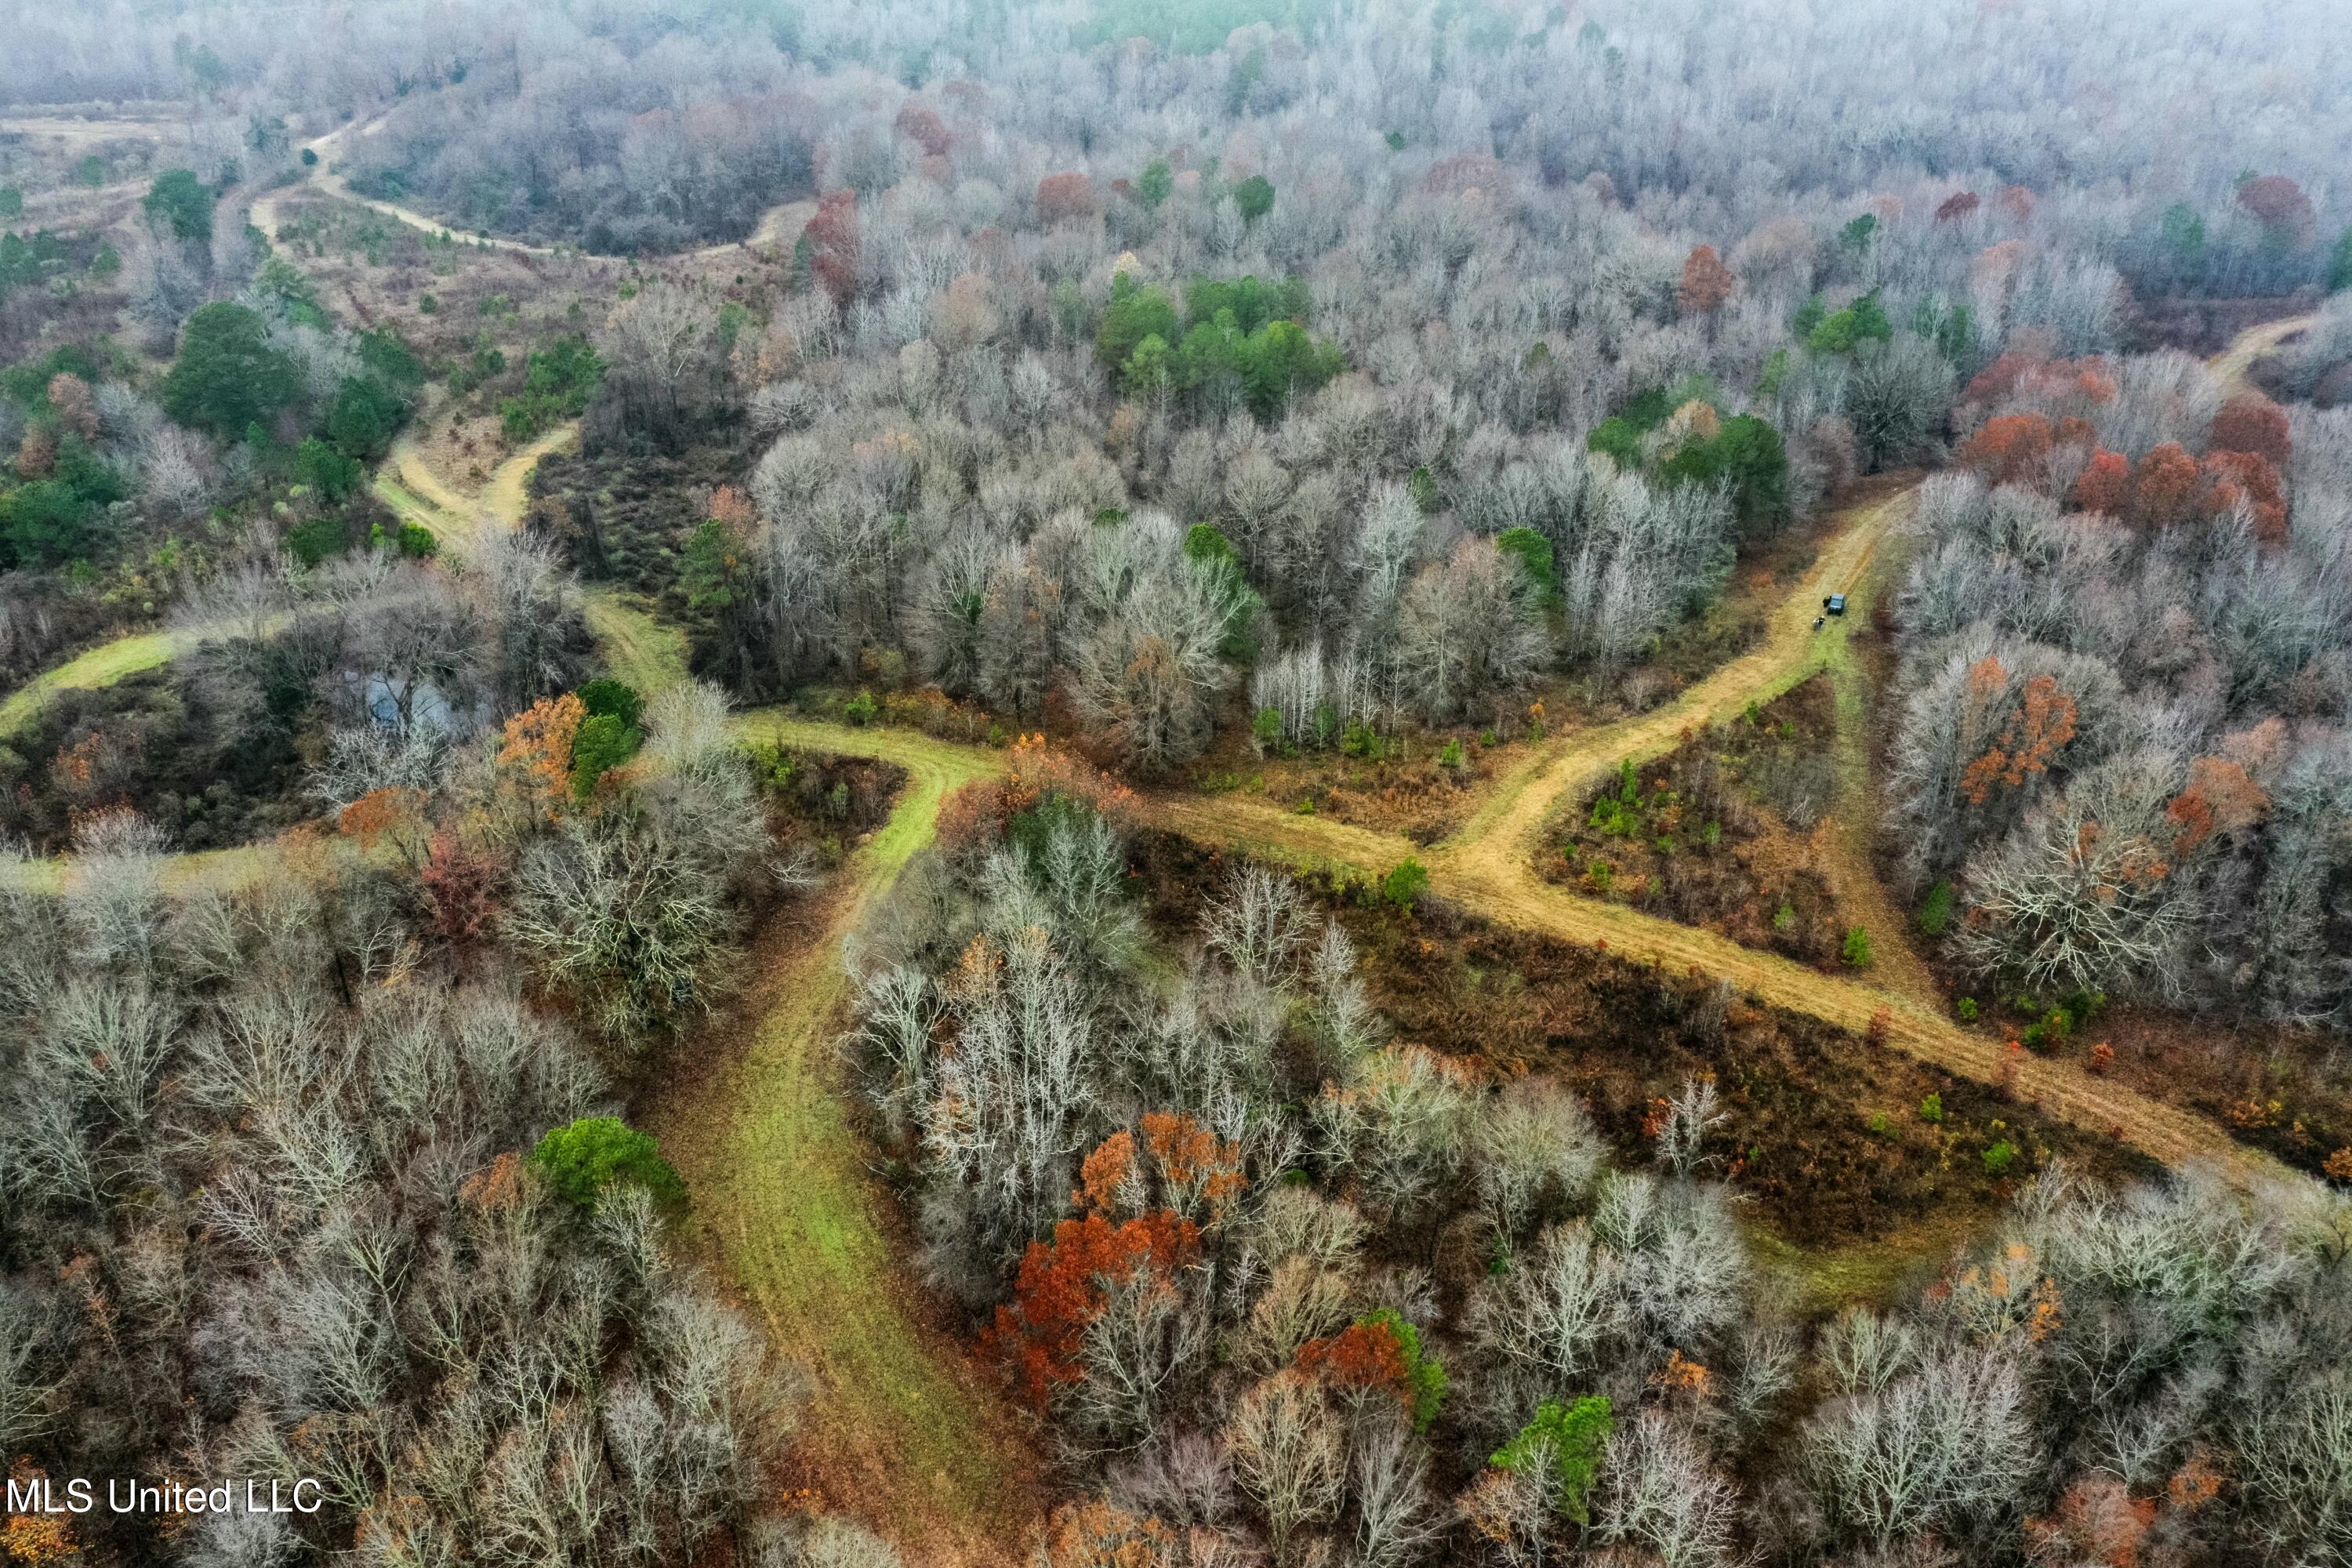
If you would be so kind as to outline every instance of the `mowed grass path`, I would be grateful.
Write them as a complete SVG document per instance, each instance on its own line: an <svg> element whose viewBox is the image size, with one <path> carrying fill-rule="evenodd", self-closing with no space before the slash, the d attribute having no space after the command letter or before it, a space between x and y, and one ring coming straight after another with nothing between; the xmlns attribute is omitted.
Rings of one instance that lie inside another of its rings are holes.
<svg viewBox="0 0 2352 1568"><path fill-rule="evenodd" d="M129 636L103 644L62 665L41 673L0 702L0 742L5 742L38 715L57 691L68 689L99 689L133 675L163 665L183 653L187 646L182 635L167 630Z"/></svg>
<svg viewBox="0 0 2352 1568"><path fill-rule="evenodd" d="M995 770L994 755L905 732L799 723L762 711L737 721L744 738L887 760L907 770L907 782L887 822L856 849L826 902L793 929L772 931L761 943L739 1037L711 1037L700 1073L658 1095L649 1121L690 1186L692 1242L783 1355L805 1364L814 1383L807 1419L788 1457L785 1479L822 1490L826 1506L865 1517L919 1564L991 1563L1023 1557L1041 1519L1028 1431L954 1334L928 1318L905 1263L905 1242L845 1109L851 1090L835 1047L848 1013L844 949L917 853L932 840L941 803L961 784Z"/></svg>

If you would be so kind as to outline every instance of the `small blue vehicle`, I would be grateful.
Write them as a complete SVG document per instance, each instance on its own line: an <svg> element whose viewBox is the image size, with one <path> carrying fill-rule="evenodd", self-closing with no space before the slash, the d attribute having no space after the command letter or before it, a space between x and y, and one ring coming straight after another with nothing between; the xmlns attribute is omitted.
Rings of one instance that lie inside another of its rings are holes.
<svg viewBox="0 0 2352 1568"><path fill-rule="evenodd" d="M1829 616L1841 616L1845 613L1847 598L1844 594L1832 594L1823 600L1823 608Z"/></svg>

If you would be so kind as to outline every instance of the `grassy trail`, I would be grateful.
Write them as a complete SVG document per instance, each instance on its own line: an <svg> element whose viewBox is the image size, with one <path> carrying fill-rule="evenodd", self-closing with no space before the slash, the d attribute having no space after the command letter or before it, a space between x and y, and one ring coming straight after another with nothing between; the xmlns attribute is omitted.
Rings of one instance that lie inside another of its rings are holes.
<svg viewBox="0 0 2352 1568"><path fill-rule="evenodd" d="M542 257L556 255L555 249L471 232L394 203L363 196L352 191L334 164L348 139L373 134L382 126L381 115L362 124L345 125L305 143L303 149L316 154L316 162L306 168L308 184L325 195L371 209L399 223L432 236L446 236L467 246L483 246L517 254ZM277 195L262 195L252 203L247 220L274 244L278 241L279 220Z"/></svg>
<svg viewBox="0 0 2352 1568"><path fill-rule="evenodd" d="M0 702L0 742L4 742L37 716L55 692L68 689L97 689L117 683L129 676L161 666L182 654L187 645L182 634L167 630L131 635L102 645L39 675Z"/></svg>
<svg viewBox="0 0 2352 1568"><path fill-rule="evenodd" d="M606 672L648 697L683 679L687 674L687 647L683 633L651 616L636 595L602 584L586 590L583 595L583 612L604 660Z"/></svg>
<svg viewBox="0 0 2352 1568"><path fill-rule="evenodd" d="M443 551L460 558L478 542L485 527L518 528L529 508L528 486L531 475L543 457L568 448L578 440L577 421L561 424L499 462L480 491L470 496L456 491L430 467L413 429L397 437L372 482L373 492L405 522L417 522L432 531ZM420 420L429 416L430 409L420 411Z"/></svg>
<svg viewBox="0 0 2352 1568"><path fill-rule="evenodd" d="M1824 664L1833 687L1835 783L1832 811L1817 828L1811 846L1843 920L1866 930L1873 948L1871 976L1878 984L1931 1010L1940 1009L1946 999L1935 977L1910 941L1911 921L1877 873L1874 847L1881 798L1871 759L1868 723L1869 681L1849 642L1842 640L1829 654ZM1853 592L1849 615L1866 615L1892 575L1889 552L1882 547Z"/></svg>
<svg viewBox="0 0 2352 1568"><path fill-rule="evenodd" d="M932 840L940 805L960 785L995 768L994 755L890 731L840 731L756 712L738 721L744 736L887 759L908 770L907 784L887 824L856 849L826 909L804 929L772 936L753 993L749 1038L725 1044L732 1058L662 1098L653 1125L690 1185L696 1245L784 1353L806 1364L815 1382L810 1416L791 1458L795 1478L886 1531L915 1563L944 1564L1001 1561L1021 1554L1040 1521L1034 1464L1022 1424L954 1338L924 1320L886 1207L844 1109L849 1091L834 1047L849 996L843 950L915 854Z"/></svg>

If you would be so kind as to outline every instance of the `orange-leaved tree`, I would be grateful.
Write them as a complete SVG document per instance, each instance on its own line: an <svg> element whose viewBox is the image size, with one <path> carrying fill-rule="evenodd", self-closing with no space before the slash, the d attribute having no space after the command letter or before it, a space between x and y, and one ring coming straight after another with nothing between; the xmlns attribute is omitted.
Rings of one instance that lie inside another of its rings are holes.
<svg viewBox="0 0 2352 1568"><path fill-rule="evenodd" d="M418 864L425 845L425 791L388 785L367 793L343 808L338 816L337 828L342 836L355 840L362 850L373 850L379 842L388 843L411 868Z"/></svg>
<svg viewBox="0 0 2352 1568"><path fill-rule="evenodd" d="M1959 458L1989 484L2032 483L2042 479L2055 436L2050 420L2038 413L2000 416L1986 421L1961 448Z"/></svg>
<svg viewBox="0 0 2352 1568"><path fill-rule="evenodd" d="M1213 1226L1245 1184L1239 1142L1220 1140L1188 1114L1150 1111L1141 1118L1142 1140L1124 1129L1110 1135L1082 1162L1079 1189L1072 1194L1072 1203L1106 1217L1133 1216L1162 1209L1204 1228Z"/></svg>
<svg viewBox="0 0 2352 1568"><path fill-rule="evenodd" d="M2082 510L2118 517L2122 516L2129 490L2131 474L2129 462L2120 453L2103 449L2095 452L2077 478L2071 495L2073 504Z"/></svg>
<svg viewBox="0 0 2352 1568"><path fill-rule="evenodd" d="M2222 757L2202 756L2192 760L2187 783L2180 793L2167 806L2166 816L2178 828L2172 848L2176 858L2187 856L2213 836L2238 833L2258 822L2269 809L2269 799L2239 763Z"/></svg>
<svg viewBox="0 0 2352 1568"><path fill-rule="evenodd" d="M1310 1339L1301 1345L1294 1362L1299 1370L1343 1390L1375 1390L1391 1394L1402 1403L1410 1404L1405 1348L1396 1332L1384 1319L1366 1318L1328 1337Z"/></svg>
<svg viewBox="0 0 2352 1568"><path fill-rule="evenodd" d="M2296 182L2283 175L2267 175L2247 181L2237 190L2237 203L2263 226L2265 243L2277 247L2294 247L2309 241L2316 221L2313 203Z"/></svg>
<svg viewBox="0 0 2352 1568"><path fill-rule="evenodd" d="M587 711L578 695L569 693L554 698L543 699L505 722L496 764L520 790L552 816L570 796L573 741Z"/></svg>
<svg viewBox="0 0 2352 1568"><path fill-rule="evenodd" d="M845 188L826 194L803 232L811 247L812 271L838 305L845 305L856 291L860 238L856 191Z"/></svg>
<svg viewBox="0 0 2352 1568"><path fill-rule="evenodd" d="M1045 1409L1057 1385L1081 1381L1085 1374L1081 1356L1087 1331L1108 1307L1113 1290L1132 1286L1173 1293L1177 1273L1198 1259L1199 1228L1172 1211L1162 1210L1116 1222L1099 1213L1057 1223L1052 1242L1031 1241L1019 1268L1013 1302L998 1308L992 1327L983 1336L983 1346L1000 1357L1017 1391L1036 1408Z"/></svg>
<svg viewBox="0 0 2352 1568"><path fill-rule="evenodd" d="M2273 464L2284 466L2292 455L2291 427L2285 412L2276 403L2258 394L2246 393L2230 398L2216 416L2210 428L2210 447L2212 450L2249 453L2263 457Z"/></svg>
<svg viewBox="0 0 2352 1568"><path fill-rule="evenodd" d="M1039 181L1035 192L1035 205L1040 221L1050 226L1067 221L1090 217L1099 209L1099 200L1089 178L1083 172L1068 171L1046 175Z"/></svg>
<svg viewBox="0 0 2352 1568"><path fill-rule="evenodd" d="M894 129L897 133L915 142L929 156L942 156L951 145L951 137L939 113L917 99L909 98L900 108L894 121Z"/></svg>
<svg viewBox="0 0 2352 1568"><path fill-rule="evenodd" d="M2030 775L2042 773L2077 732L2078 705L2049 675L2039 675L2027 680L2018 708L2012 712L1993 746L1962 770L1960 793L1970 805L1983 805L1996 786L2020 788ZM2008 674L1997 658L1988 657L1970 668L1971 688L1981 686L1987 690L2006 687Z"/></svg>
<svg viewBox="0 0 2352 1568"><path fill-rule="evenodd" d="M1701 245L1691 250L1683 268L1678 297L1681 312L1687 317L1712 314L1729 299L1736 279L1712 246Z"/></svg>
<svg viewBox="0 0 2352 1568"><path fill-rule="evenodd" d="M2147 530L2168 527L2186 521L2201 485L2198 462L2178 443L2167 442L2151 449L2134 468L2126 507L2129 521Z"/></svg>
<svg viewBox="0 0 2352 1568"><path fill-rule="evenodd" d="M1046 1568L1155 1568L1178 1559L1178 1542L1168 1527L1156 1518L1131 1514L1101 1499L1057 1506L1048 1521L1043 1560Z"/></svg>
<svg viewBox="0 0 2352 1568"><path fill-rule="evenodd" d="M2102 1564L2105 1568L2138 1568L2143 1542L2156 1521L2158 1508L2153 1499L2133 1499L2121 1480L2096 1474L2074 1483L2063 1494L2053 1515L2028 1519L2025 1525L2031 1560L2039 1563L2083 1563Z"/></svg>
<svg viewBox="0 0 2352 1568"><path fill-rule="evenodd" d="M2248 510L2255 537L2266 544L2283 544L2288 537L2287 512L2280 474L2273 464L2259 454L2237 450L2209 452L2200 468L2205 488L2199 504L2207 516L2218 519L2231 516L2242 504Z"/></svg>

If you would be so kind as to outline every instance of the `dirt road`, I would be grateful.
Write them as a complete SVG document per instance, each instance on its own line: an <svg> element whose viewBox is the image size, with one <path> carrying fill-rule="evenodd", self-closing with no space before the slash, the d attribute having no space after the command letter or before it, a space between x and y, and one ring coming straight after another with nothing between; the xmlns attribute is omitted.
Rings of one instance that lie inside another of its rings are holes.
<svg viewBox="0 0 2352 1568"><path fill-rule="evenodd" d="M1434 892L1494 922L1599 947L1678 978L1697 975L1721 980L1767 1003L1862 1035L1880 1017L1887 1046L1942 1069L1987 1083L2007 1082L2049 1114L2126 1142L2168 1164L2206 1163L2243 1183L2297 1180L2283 1167L2239 1144L2219 1127L2067 1064L2015 1053L1945 1018L1932 983L1903 939L1903 919L1868 868L1865 818L1849 792L1867 785L1857 677L1846 648L1851 627L1868 613L1872 563L1890 531L1908 514L1909 484L1863 498L1774 618L1764 643L1658 710L1618 723L1563 735L1501 779L1458 835L1427 850L1401 837L1284 811L1258 799L1150 796L1140 808L1155 824L1199 839L1233 845L1295 866L1381 875L1410 857L1424 863ZM1646 762L1754 702L1760 705L1823 668L1839 677L1843 840L1832 873L1885 935L1885 961L1864 978L1829 975L1711 933L1553 887L1538 877L1533 863L1545 831L1559 811L1603 784L1625 761ZM1848 593L1848 615L1812 630L1825 594Z"/></svg>
<svg viewBox="0 0 2352 1568"><path fill-rule="evenodd" d="M2312 324L2316 316L2308 313L2265 323L2244 331L2206 363L2228 395L2258 390L2249 379L2253 365Z"/></svg>
<svg viewBox="0 0 2352 1568"><path fill-rule="evenodd" d="M482 246L516 254L542 257L557 255L556 249L467 230L394 203L365 196L352 191L334 164L352 141L376 133L383 121L380 115L367 121L350 123L304 143L302 150L316 154L317 163L306 166L306 185L325 195L371 209L399 223L434 236L446 236L467 246ZM278 239L280 191L257 195L248 211L248 221L275 245Z"/></svg>
<svg viewBox="0 0 2352 1568"><path fill-rule="evenodd" d="M2011 1056L1998 1044L1947 1020L1914 984L1827 975L1709 933L1548 885L1534 871L1533 858L1551 815L1631 759L1640 762L1678 745L1683 736L1773 697L1843 656L1851 619L1811 628L1825 592L1855 594L1849 615L1860 617L1869 563L1905 507L1907 489L1867 497L1847 510L1846 522L1774 617L1765 642L1671 703L1621 723L1564 734L1504 778L1458 836L1427 850L1404 838L1235 796L1145 796L1137 806L1145 820L1205 842L1234 847L1290 865L1381 875L1410 857L1423 861L1435 891L1483 918L1562 940L1596 944L1681 978L1694 973L1723 980L1769 1003L1861 1034L1884 1011L1886 1044L1940 1068L1986 1082L2009 1081L2048 1113L2128 1143L2169 1164L2205 1163L2242 1182L2291 1178L2284 1168L2242 1147L2222 1130L2068 1064ZM794 721L764 710L741 717L740 731L814 751L884 758L913 770L961 769L971 777L998 766L997 753L902 731Z"/></svg>
<svg viewBox="0 0 2352 1568"><path fill-rule="evenodd" d="M1537 851L1543 829L1565 803L1579 800L1630 759L1638 765L1677 747L1685 737L1777 697L1843 655L1851 627L1867 610L1857 599L1846 616L1827 618L1822 631L1811 629L1828 595L1855 592L1888 531L1907 515L1911 486L1889 482L1847 510L1847 524L1824 545L1813 565L1773 616L1763 643L1654 710L1613 724L1567 733L1504 776L1461 831L1433 850L1431 868L1445 865L1460 874L1505 867L1525 871Z"/></svg>

